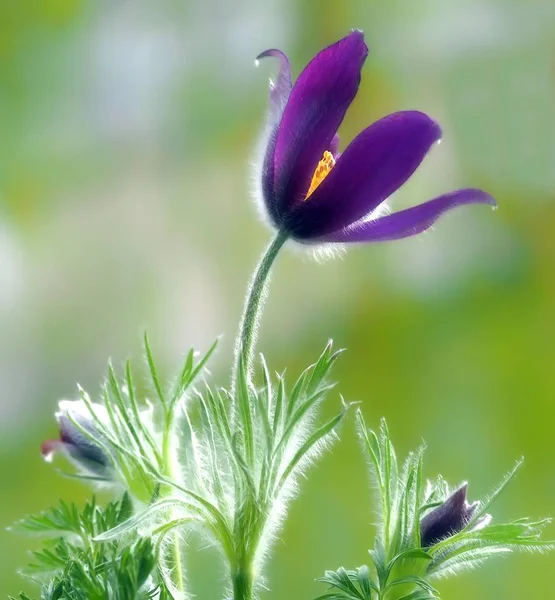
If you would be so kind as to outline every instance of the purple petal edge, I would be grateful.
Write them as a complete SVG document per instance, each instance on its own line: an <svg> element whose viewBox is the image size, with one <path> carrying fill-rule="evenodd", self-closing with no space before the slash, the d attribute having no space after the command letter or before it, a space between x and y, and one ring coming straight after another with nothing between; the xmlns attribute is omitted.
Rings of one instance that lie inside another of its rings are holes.
<svg viewBox="0 0 555 600"><path fill-rule="evenodd" d="M45 440L41 445L41 454L46 461L50 462L56 452L63 451L66 445L65 443L59 440Z"/></svg>
<svg viewBox="0 0 555 600"><path fill-rule="evenodd" d="M275 83L270 79L270 91L269 95L270 101L268 120L268 134L265 152L262 164L262 188L263 198L270 217L276 227L280 227L280 215L276 206L274 186L274 156L277 138L278 126L292 88L292 82L290 61L285 53L277 49L270 49L263 52L256 57L256 63L265 58L276 58L279 62L279 72Z"/></svg>
<svg viewBox="0 0 555 600"><path fill-rule="evenodd" d="M334 232L311 241L316 242L350 243L391 241L408 237L421 233L431 227L442 214L456 207L471 204L485 204L496 207L497 203L493 197L480 189L469 188L452 192L441 196L417 206L413 207L373 220L359 222L342 230Z"/></svg>
<svg viewBox="0 0 555 600"><path fill-rule="evenodd" d="M272 117L276 119L280 118L288 99L292 89L292 83L291 68L289 59L285 53L277 49L269 49L256 56L256 63L263 59L268 57L275 58L279 61L279 72L276 81L270 80L270 95L271 111Z"/></svg>

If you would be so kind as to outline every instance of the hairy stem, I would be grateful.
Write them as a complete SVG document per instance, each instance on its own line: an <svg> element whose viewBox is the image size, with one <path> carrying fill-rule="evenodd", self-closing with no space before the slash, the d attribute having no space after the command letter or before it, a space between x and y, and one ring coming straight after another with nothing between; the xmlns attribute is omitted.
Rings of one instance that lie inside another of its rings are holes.
<svg viewBox="0 0 555 600"><path fill-rule="evenodd" d="M163 457L165 468L165 476L172 478L174 473L174 458L172 454L173 446L171 437L173 428L175 406L166 413L163 438ZM172 535L171 557L173 560L171 575L172 582L178 591L183 593L185 590L185 585L183 575L183 563L182 563L180 542L178 529L176 529ZM174 518L174 514L170 514L170 520Z"/></svg>
<svg viewBox="0 0 555 600"><path fill-rule="evenodd" d="M172 571L172 576L173 582L179 592L184 592L183 567L181 557L181 551L178 532L177 528L173 535L173 546L172 553L174 561L174 568Z"/></svg>
<svg viewBox="0 0 555 600"><path fill-rule="evenodd" d="M243 565L239 565L232 571L233 591L233 600L253 600L253 577L251 569Z"/></svg>
<svg viewBox="0 0 555 600"><path fill-rule="evenodd" d="M270 270L279 251L287 239L288 235L280 230L276 236L262 256L250 284L238 336L236 341L234 367L232 377L232 391L236 390L237 377L242 360L248 378L250 377L255 344L257 335L261 312L267 292Z"/></svg>

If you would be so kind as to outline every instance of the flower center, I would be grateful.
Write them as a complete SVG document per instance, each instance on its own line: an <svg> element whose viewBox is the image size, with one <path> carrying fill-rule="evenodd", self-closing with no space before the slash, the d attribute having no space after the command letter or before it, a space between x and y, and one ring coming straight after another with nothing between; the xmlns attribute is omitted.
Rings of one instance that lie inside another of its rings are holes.
<svg viewBox="0 0 555 600"><path fill-rule="evenodd" d="M331 152L325 151L314 172L309 189L305 198L306 201L328 175L335 164L335 159Z"/></svg>

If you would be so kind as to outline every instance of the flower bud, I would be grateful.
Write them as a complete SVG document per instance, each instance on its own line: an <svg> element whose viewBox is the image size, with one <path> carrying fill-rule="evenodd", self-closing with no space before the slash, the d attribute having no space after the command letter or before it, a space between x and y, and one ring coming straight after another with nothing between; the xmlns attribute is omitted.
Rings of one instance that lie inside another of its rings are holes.
<svg viewBox="0 0 555 600"><path fill-rule="evenodd" d="M420 526L421 546L425 548L430 547L447 538L461 531L469 522L478 506L478 501L468 505L466 500L466 496L468 484L465 483L445 500L442 504L430 511L421 521Z"/></svg>
<svg viewBox="0 0 555 600"><path fill-rule="evenodd" d="M47 440L41 444L41 454L47 462L51 461L56 452L60 452L67 456L79 469L92 476L107 480L111 478L111 459L101 444L96 444L92 438L102 441L102 436L86 404L82 401L72 401L62 400L59 404L59 409L55 416L59 426L60 436L59 440ZM107 421L106 409L102 406L94 404L93 411L100 421ZM84 432L90 433L91 437Z"/></svg>

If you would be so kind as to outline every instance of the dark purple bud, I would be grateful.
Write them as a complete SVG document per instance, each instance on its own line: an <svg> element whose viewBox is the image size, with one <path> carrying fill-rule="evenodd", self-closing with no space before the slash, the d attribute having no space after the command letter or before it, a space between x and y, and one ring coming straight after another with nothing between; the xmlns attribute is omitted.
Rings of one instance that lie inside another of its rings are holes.
<svg viewBox="0 0 555 600"><path fill-rule="evenodd" d="M478 506L478 501L468 505L466 500L467 486L466 482L439 506L430 511L421 521L420 527L421 543L421 547L430 547L447 538L461 531L468 523Z"/></svg>
<svg viewBox="0 0 555 600"><path fill-rule="evenodd" d="M103 447L101 434L84 402L80 401L64 401L59 402L59 410L56 415L60 431L60 436L58 440L46 440L41 446L41 453L45 460L50 462L57 451L66 455L75 465L88 474L105 479L110 479L111 461ZM95 406L95 414L103 420L105 409L101 406ZM92 439L98 439L100 444L95 443ZM87 433L91 434L91 438Z"/></svg>

